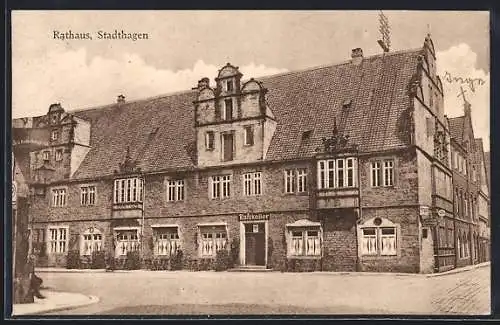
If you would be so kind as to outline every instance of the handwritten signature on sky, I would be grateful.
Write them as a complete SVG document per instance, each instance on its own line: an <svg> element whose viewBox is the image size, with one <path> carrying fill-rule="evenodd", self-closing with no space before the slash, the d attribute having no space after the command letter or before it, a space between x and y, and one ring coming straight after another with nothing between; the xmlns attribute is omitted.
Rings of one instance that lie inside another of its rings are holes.
<svg viewBox="0 0 500 325"><path fill-rule="evenodd" d="M472 92L475 92L476 88L476 86L481 86L485 84L486 82L484 79L480 78L465 78L457 76L453 76L447 71L446 71L443 77L443 81L450 83L457 83L462 84L460 85L466 84Z"/></svg>

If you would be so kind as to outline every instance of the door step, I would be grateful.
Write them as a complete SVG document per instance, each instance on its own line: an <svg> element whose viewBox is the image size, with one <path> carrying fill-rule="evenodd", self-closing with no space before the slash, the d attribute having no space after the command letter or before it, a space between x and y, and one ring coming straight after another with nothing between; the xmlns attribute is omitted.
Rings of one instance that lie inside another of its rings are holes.
<svg viewBox="0 0 500 325"><path fill-rule="evenodd" d="M264 266L256 266L252 265L250 266L241 266L234 268L228 270L228 272L268 272L272 271L272 269L268 269Z"/></svg>

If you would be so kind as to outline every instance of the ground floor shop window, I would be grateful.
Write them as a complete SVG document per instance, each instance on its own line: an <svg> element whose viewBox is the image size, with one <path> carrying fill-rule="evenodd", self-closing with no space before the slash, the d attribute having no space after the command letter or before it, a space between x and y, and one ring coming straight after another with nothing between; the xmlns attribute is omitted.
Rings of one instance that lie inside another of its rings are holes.
<svg viewBox="0 0 500 325"><path fill-rule="evenodd" d="M387 219L378 217L369 220L358 227L359 231L358 230L360 245L360 251L361 255L386 256L390 256L397 255L398 249L398 242L397 238L398 226Z"/></svg>
<svg viewBox="0 0 500 325"><path fill-rule="evenodd" d="M157 227L154 227L153 233L154 235L154 254L158 256L170 256L174 255L181 247L179 235L178 228L177 226L161 226Z"/></svg>
<svg viewBox="0 0 500 325"><path fill-rule="evenodd" d="M320 223L304 219L303 219L287 225L287 255L290 257L305 257L309 256L312 257L321 256L322 250L322 233Z"/></svg>
<svg viewBox="0 0 500 325"><path fill-rule="evenodd" d="M218 225L214 226L204 225L199 225L199 236L201 240L200 245L200 253L201 257L215 257L217 251L227 249L227 230L225 225Z"/></svg>
<svg viewBox="0 0 500 325"><path fill-rule="evenodd" d="M49 253L64 253L67 251L68 237L68 227L49 227L48 229L49 239L49 243L48 247Z"/></svg>
<svg viewBox="0 0 500 325"><path fill-rule="evenodd" d="M140 243L139 238L138 229L130 229L128 230L115 230L116 236L115 256L126 256L128 252L140 251Z"/></svg>
<svg viewBox="0 0 500 325"><path fill-rule="evenodd" d="M93 252L100 251L101 251L102 247L102 233L98 230L94 228L89 228L84 232L82 236L81 255L86 256L91 256Z"/></svg>

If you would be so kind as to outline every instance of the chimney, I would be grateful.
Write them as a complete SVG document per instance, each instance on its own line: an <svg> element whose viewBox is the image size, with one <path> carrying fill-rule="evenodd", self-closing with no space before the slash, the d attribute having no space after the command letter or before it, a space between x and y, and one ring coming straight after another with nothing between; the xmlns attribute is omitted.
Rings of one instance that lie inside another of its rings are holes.
<svg viewBox="0 0 500 325"><path fill-rule="evenodd" d="M354 48L356 49L352 49L351 58L352 56L352 62L354 65L358 65L362 62L363 58L363 52L361 48Z"/></svg>
<svg viewBox="0 0 500 325"><path fill-rule="evenodd" d="M125 103L125 96L121 94L117 96L117 103L122 104L120 103Z"/></svg>

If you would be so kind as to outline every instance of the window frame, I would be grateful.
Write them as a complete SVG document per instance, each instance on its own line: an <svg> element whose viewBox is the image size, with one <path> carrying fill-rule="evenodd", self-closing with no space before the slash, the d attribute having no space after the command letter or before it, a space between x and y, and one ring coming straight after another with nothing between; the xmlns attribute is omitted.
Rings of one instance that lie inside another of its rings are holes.
<svg viewBox="0 0 500 325"><path fill-rule="evenodd" d="M207 151L211 151L215 149L215 132L213 131L206 131L205 136L205 147Z"/></svg>
<svg viewBox="0 0 500 325"><path fill-rule="evenodd" d="M395 172L396 166L395 159L383 159L370 161L370 184L372 188L381 187L395 187L395 177L396 179ZM388 178L388 173L390 173L390 178Z"/></svg>
<svg viewBox="0 0 500 325"><path fill-rule="evenodd" d="M216 245L222 245L222 250L229 250L229 235L227 225L198 225L197 234L199 239L198 252L198 257L203 259L206 258L215 258L218 250ZM204 245L209 242L213 243L206 246ZM205 239L205 234L207 235Z"/></svg>
<svg viewBox="0 0 500 325"><path fill-rule="evenodd" d="M42 153L43 162L44 161L50 161L50 151L46 150L45 149Z"/></svg>
<svg viewBox="0 0 500 325"><path fill-rule="evenodd" d="M139 229L138 227L131 227L128 229L113 229L115 245L114 250L114 257L121 257L126 256L128 252L140 251L142 243L141 244ZM122 243L127 246L125 248L122 244L121 251L119 245ZM124 240L123 234L127 234L127 236ZM135 231L135 236L129 236L130 234L134 234Z"/></svg>
<svg viewBox="0 0 500 325"><path fill-rule="evenodd" d="M401 234L400 225L395 223L384 217L374 217L357 226L358 232L358 254L363 258L391 258L400 257L401 251ZM384 250L384 239L390 239L392 247L388 250ZM384 230L392 231L392 234L384 234ZM367 245L368 239L374 246ZM373 232L370 234L366 234L364 233L369 230ZM376 219L380 219L380 223L376 224ZM368 247L373 247L373 249L369 249Z"/></svg>
<svg viewBox="0 0 500 325"><path fill-rule="evenodd" d="M244 128L244 146L253 146L254 144L254 129L253 125L246 125L242 128ZM249 135L250 133L250 137ZM249 140L250 138L250 142Z"/></svg>
<svg viewBox="0 0 500 325"><path fill-rule="evenodd" d="M58 139L59 137L59 130L52 130L51 133L51 137L50 135L51 141L54 141Z"/></svg>
<svg viewBox="0 0 500 325"><path fill-rule="evenodd" d="M82 233L81 237L82 243L80 247L80 256L92 256L92 253L96 251L103 251L104 249L104 237L101 231L95 227L91 227L86 229L84 233ZM90 242L90 250L86 249L85 250L85 245ZM100 237L100 239L95 239L96 235ZM90 239L86 239L86 236L90 236ZM95 247L97 247L97 250L94 250Z"/></svg>
<svg viewBox="0 0 500 325"><path fill-rule="evenodd" d="M56 149L55 154L55 161L62 161L63 159L63 149Z"/></svg>
<svg viewBox="0 0 500 325"><path fill-rule="evenodd" d="M262 172L260 171L254 171L256 172L243 173L243 192L244 196L258 196L262 195L263 190L262 189L263 182L262 181Z"/></svg>
<svg viewBox="0 0 500 325"><path fill-rule="evenodd" d="M223 113L222 118L224 121L228 121L233 120L234 110L234 102L232 97L227 97L229 98L224 98L223 103L224 101ZM231 112L231 116L229 118L228 115L228 109L230 105ZM228 103L231 103L229 106Z"/></svg>
<svg viewBox="0 0 500 325"><path fill-rule="evenodd" d="M96 186L94 185L84 185L80 186L80 205L83 206L91 206L96 205Z"/></svg>
<svg viewBox="0 0 500 325"><path fill-rule="evenodd" d="M153 236L154 240L153 255L159 257L167 257L175 256L176 252L180 249L182 249L182 243L179 228L177 225L170 225L168 226L159 226L153 228ZM167 245L161 245L165 248L160 251L159 246L162 242ZM164 234L166 238L161 238Z"/></svg>
<svg viewBox="0 0 500 325"><path fill-rule="evenodd" d="M114 180L113 194L113 204L141 203L144 201L144 184L145 180L141 177L130 177L126 178L120 178Z"/></svg>
<svg viewBox="0 0 500 325"><path fill-rule="evenodd" d="M228 174L223 174L221 175L214 175L210 176L209 187L210 185L210 199L214 200L217 199L226 199L231 198L232 194L231 186L232 180L232 175Z"/></svg>
<svg viewBox="0 0 500 325"><path fill-rule="evenodd" d="M318 189L323 190L357 188L359 182L357 173L358 161L355 157L346 157L342 158L322 159L317 161L318 176ZM352 173L352 184L349 184L348 177L348 173ZM348 168L349 161L353 165ZM342 184L340 184L340 180L342 180Z"/></svg>
<svg viewBox="0 0 500 325"><path fill-rule="evenodd" d="M167 178L166 181L166 198L167 202L180 202L185 201L186 195L186 187L185 185L186 183L184 179L179 179ZM172 196L170 195L173 194Z"/></svg>
<svg viewBox="0 0 500 325"><path fill-rule="evenodd" d="M51 255L56 254L65 254L68 252L69 238L69 226L59 226L51 225L47 227L47 234L46 236L47 240L47 244L46 251L47 249L47 254ZM55 240L53 235L55 234Z"/></svg>
<svg viewBox="0 0 500 325"><path fill-rule="evenodd" d="M51 188L51 207L59 208L60 207L66 207L67 201L67 188L65 187L59 187L55 188Z"/></svg>

